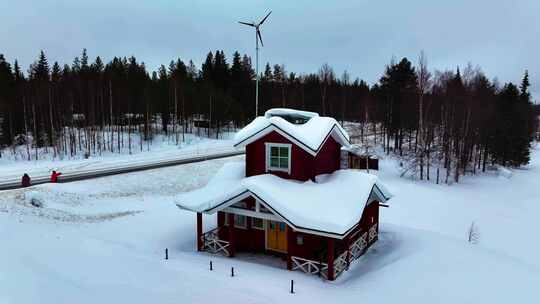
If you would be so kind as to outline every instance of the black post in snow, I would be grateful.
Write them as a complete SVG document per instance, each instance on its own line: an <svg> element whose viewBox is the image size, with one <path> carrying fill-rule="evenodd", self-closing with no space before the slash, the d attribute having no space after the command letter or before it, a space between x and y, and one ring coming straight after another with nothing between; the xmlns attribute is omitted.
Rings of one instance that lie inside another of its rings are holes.
<svg viewBox="0 0 540 304"><path fill-rule="evenodd" d="M168 260L168 248L166 248L165 251L165 260Z"/></svg>
<svg viewBox="0 0 540 304"><path fill-rule="evenodd" d="M234 277L234 267L231 267L231 277Z"/></svg>
<svg viewBox="0 0 540 304"><path fill-rule="evenodd" d="M214 270L213 269L213 265L211 260L209 264L210 266L210 271Z"/></svg>
<svg viewBox="0 0 540 304"><path fill-rule="evenodd" d="M294 294L294 280L291 280L290 293L293 294Z"/></svg>

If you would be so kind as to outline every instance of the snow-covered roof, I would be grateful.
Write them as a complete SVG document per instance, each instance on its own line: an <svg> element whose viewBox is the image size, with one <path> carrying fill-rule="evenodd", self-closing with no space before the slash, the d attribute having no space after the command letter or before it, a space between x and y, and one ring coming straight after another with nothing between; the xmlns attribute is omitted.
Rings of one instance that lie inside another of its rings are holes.
<svg viewBox="0 0 540 304"><path fill-rule="evenodd" d="M196 212L209 213L214 213L227 207L249 196L255 197L276 215L298 230L308 230L315 233L319 232L331 234L337 237L343 236L356 225L363 212L365 205L371 202L370 198L376 197L378 201L384 202L392 197L391 193L378 181L377 176L354 170L338 170L331 174L320 175L316 177L315 182L311 181L304 182L288 179L284 179L272 174L266 174L247 177L243 177L244 171L244 163L227 163L206 186L191 192L179 194L175 200L180 208Z"/></svg>
<svg viewBox="0 0 540 304"><path fill-rule="evenodd" d="M264 116L258 117L238 132L234 139L234 146L244 146L255 141L273 131L277 132L289 140L293 142L311 154L316 155L328 137L331 136L339 143L344 146L349 146L349 135L334 118L328 117L320 117L317 113L283 108L275 108L267 111Z"/></svg>
<svg viewBox="0 0 540 304"><path fill-rule="evenodd" d="M197 212L208 212L218 204L244 192L244 190L241 186L240 181L245 178L245 163L241 162L231 162L225 164L211 179L206 186L192 191L179 194L175 200L181 208Z"/></svg>
<svg viewBox="0 0 540 304"><path fill-rule="evenodd" d="M366 157L364 156L369 156L369 158L377 158L377 156L376 155L372 155L367 152L365 147L360 146L362 145L356 144L349 144L351 145L344 146L340 149L343 151L346 151L352 154L359 156Z"/></svg>

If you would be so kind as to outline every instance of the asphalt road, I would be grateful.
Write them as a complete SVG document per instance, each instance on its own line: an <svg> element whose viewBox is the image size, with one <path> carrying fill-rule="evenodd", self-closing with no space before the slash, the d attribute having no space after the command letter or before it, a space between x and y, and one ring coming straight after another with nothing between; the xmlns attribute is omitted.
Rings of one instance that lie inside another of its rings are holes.
<svg viewBox="0 0 540 304"><path fill-rule="evenodd" d="M58 180L59 183L63 183L100 177L133 172L172 166L205 161L215 159L226 158L245 154L245 151L234 151L203 155L202 156L186 157L175 159L162 160L143 164L128 165L111 168L96 169L92 170L67 173L61 175ZM5 190L21 188L21 180L0 183L0 190ZM49 182L49 176L42 176L38 177L32 177L32 185L47 183Z"/></svg>

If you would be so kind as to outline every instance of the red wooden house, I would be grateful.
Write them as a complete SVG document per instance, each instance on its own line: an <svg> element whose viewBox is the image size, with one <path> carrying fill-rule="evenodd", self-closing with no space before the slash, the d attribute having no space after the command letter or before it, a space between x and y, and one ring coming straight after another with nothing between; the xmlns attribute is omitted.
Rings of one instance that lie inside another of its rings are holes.
<svg viewBox="0 0 540 304"><path fill-rule="evenodd" d="M375 176L353 169L341 169L343 153L350 146L348 133L332 118L322 117L315 113L285 109L271 109L236 134L234 146L246 148L245 163L227 163L204 188L179 195L176 200L179 207L197 213L197 249L234 257L237 252L245 251L277 254L286 258L288 270L298 270L323 276L329 280L333 280L378 239L379 204L387 201L392 196ZM206 232L202 231L202 213L217 214L217 228Z"/></svg>

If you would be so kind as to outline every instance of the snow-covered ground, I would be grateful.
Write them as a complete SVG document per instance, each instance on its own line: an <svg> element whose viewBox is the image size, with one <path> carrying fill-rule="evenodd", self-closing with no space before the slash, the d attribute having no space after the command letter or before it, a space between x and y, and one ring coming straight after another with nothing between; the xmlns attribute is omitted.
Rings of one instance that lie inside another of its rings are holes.
<svg viewBox="0 0 540 304"><path fill-rule="evenodd" d="M245 254L233 259L195 252L195 214L179 210L173 203L173 196L179 192L202 187L225 162L244 160L238 157L64 184L48 184L22 189L0 192L0 303L285 303L289 302L310 303L534 303L538 297L536 289L540 278L540 245L536 240L540 225L536 219L540 211L540 147L533 149L531 165L514 171L511 178L489 174L465 178L458 184L448 186L400 178L396 163L391 159L382 159L379 175L395 196L390 202L391 208L381 210L381 234L379 242L335 282L325 282L315 276L286 271L284 262L276 258ZM467 230L474 220L480 234L476 245L467 242ZM214 223L214 217L204 216L204 223L208 230ZM43 202L44 207L38 208L30 204L31 198ZM290 279L295 280L295 294L289 294ZM164 248L169 248L169 260L164 260ZM214 262L214 271L208 271L209 260ZM230 277L230 267L235 267L235 277Z"/></svg>
<svg viewBox="0 0 540 304"><path fill-rule="evenodd" d="M43 176L48 176L54 170L64 173L69 173L82 171L96 170L134 164L140 164L165 160L176 159L183 156L187 157L232 151L232 133L225 133L223 139L214 139L203 137L199 137L194 134L186 134L184 142L180 142L179 145L175 145L174 139L168 139L163 136L156 136L151 145L143 144L143 151L140 150L140 146L135 136L131 155L125 146L122 153L103 152L102 155L94 155L85 159L82 152L72 158L57 159L52 159L52 153L49 148L49 154L42 154L38 160L26 160L25 151L25 146L18 147L17 153L13 154L9 149L4 150L2 159L0 157L0 183L20 179L24 173L28 173L32 178Z"/></svg>

